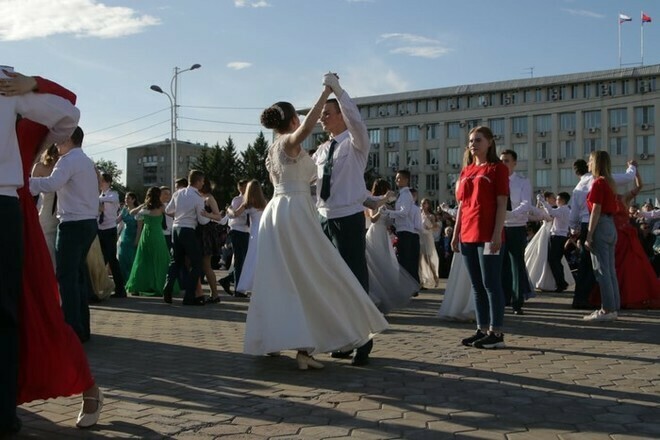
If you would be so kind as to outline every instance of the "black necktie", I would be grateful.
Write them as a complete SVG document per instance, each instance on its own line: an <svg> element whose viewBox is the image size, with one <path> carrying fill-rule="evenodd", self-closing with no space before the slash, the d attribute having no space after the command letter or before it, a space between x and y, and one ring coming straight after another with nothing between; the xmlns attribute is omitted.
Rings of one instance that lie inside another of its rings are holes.
<svg viewBox="0 0 660 440"><path fill-rule="evenodd" d="M251 221L249 213L246 213L246 226L250 227L251 225Z"/></svg>
<svg viewBox="0 0 660 440"><path fill-rule="evenodd" d="M333 139L331 142L326 162L323 168L322 186L320 195L321 199L325 201L329 198L330 194L330 189L331 177L333 165L333 157L335 148L337 144L337 141Z"/></svg>
<svg viewBox="0 0 660 440"><path fill-rule="evenodd" d="M104 204L102 201L100 204L100 214L98 219L98 223L101 224L104 222L104 216L105 218L104 211ZM102 196L105 196L105 193L102 193Z"/></svg>
<svg viewBox="0 0 660 440"><path fill-rule="evenodd" d="M163 214L162 221L161 225L163 230L166 231L168 229L167 225L166 214Z"/></svg>

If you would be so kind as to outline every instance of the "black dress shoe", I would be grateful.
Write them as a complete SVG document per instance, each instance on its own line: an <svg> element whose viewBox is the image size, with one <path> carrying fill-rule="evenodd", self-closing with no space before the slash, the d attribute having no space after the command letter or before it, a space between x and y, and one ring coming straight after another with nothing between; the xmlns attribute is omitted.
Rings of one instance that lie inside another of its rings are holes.
<svg viewBox="0 0 660 440"><path fill-rule="evenodd" d="M165 289L163 292L163 301L168 304L172 304L172 290L170 289Z"/></svg>
<svg viewBox="0 0 660 440"><path fill-rule="evenodd" d="M513 312L514 315L523 315L524 313L522 309L520 308L518 309L514 309Z"/></svg>
<svg viewBox="0 0 660 440"><path fill-rule="evenodd" d="M219 284L228 295L233 295L230 288L231 285L229 280L224 278L222 278L219 280Z"/></svg>
<svg viewBox="0 0 660 440"><path fill-rule="evenodd" d="M184 299L182 302L183 305L192 305L201 306L205 305L206 301L204 296L200 296L195 298L191 300Z"/></svg>
<svg viewBox="0 0 660 440"><path fill-rule="evenodd" d="M369 356L365 354L356 354L356 355L351 362L351 365L356 366L365 366L369 364Z"/></svg>
<svg viewBox="0 0 660 440"><path fill-rule="evenodd" d="M353 351L351 350L349 351L335 351L331 353L331 357L333 358L342 359L349 359L353 357Z"/></svg>
<svg viewBox="0 0 660 440"><path fill-rule="evenodd" d="M248 294L247 296L245 293L237 291L235 291L233 295L234 297L241 298L248 298Z"/></svg>
<svg viewBox="0 0 660 440"><path fill-rule="evenodd" d="M208 303L220 303L221 301L219 294L218 296L213 297L209 297L206 301Z"/></svg>
<svg viewBox="0 0 660 440"><path fill-rule="evenodd" d="M125 291L123 292L116 292L111 295L112 298L126 298L127 296L126 292Z"/></svg>

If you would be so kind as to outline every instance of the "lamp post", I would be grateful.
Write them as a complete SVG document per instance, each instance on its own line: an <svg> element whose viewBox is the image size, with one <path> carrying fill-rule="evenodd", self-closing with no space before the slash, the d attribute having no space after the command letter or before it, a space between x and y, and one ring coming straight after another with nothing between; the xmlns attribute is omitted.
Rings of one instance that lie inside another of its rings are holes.
<svg viewBox="0 0 660 440"><path fill-rule="evenodd" d="M170 140L171 148L172 180L173 178L172 187L174 189L178 173L177 141L178 125L178 106L177 102L178 86L178 76L182 73L200 68L201 64L193 64L190 68L184 69L177 67L174 68L174 74L170 83L170 93L165 92L159 85L151 85L150 89L156 92L163 94L168 97L170 102L171 130L171 136Z"/></svg>

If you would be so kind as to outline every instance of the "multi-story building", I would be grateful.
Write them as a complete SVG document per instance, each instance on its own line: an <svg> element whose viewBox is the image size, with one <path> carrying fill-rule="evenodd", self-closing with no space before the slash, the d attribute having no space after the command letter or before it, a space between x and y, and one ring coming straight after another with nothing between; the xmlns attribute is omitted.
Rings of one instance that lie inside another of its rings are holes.
<svg viewBox="0 0 660 440"><path fill-rule="evenodd" d="M611 155L614 172L624 172L627 160L636 159L645 186L637 201L660 199L660 186L655 183L660 175L660 162L656 160L656 130L660 125L660 93L656 86L660 73L660 65L458 86L359 98L354 99L367 125L371 142L369 165L376 173L392 182L397 169L406 168L412 172L412 185L419 189L420 196L436 201L452 200L456 181L460 172L469 130L476 125L489 125L495 136L498 152L506 148L516 150L518 157L518 171L529 177L535 190L570 191L578 181L571 166L577 158L586 158L592 150L607 150ZM306 143L305 148L313 147L321 135L318 131Z"/></svg>
<svg viewBox="0 0 660 440"><path fill-rule="evenodd" d="M171 144L169 138L163 141L134 147L127 149L127 167L126 172L127 188L143 195L150 186L172 186ZM178 177L187 177L190 169L207 145L182 141L177 141L177 149L178 163L177 167Z"/></svg>

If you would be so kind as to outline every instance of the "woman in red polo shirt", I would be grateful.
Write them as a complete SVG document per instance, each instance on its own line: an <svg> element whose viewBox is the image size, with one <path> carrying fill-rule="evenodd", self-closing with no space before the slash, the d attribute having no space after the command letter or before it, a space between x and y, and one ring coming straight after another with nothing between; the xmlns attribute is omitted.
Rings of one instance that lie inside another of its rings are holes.
<svg viewBox="0 0 660 440"><path fill-rule="evenodd" d="M459 205L452 242L452 250L459 253L459 244L469 275L475 300L477 331L473 336L463 339L461 344L481 348L505 347L502 331L505 305L501 276L502 258L500 253L503 237L503 229L509 192L509 170L498 158L492 132L488 127L478 126L469 131L467 148L464 157L464 165L457 185L456 196Z"/></svg>
<svg viewBox="0 0 660 440"><path fill-rule="evenodd" d="M615 247L617 239L617 232L613 217L618 209L615 183L611 176L611 163L609 154L605 151L593 151L590 155L588 163L589 170L594 176L593 184L587 196L587 203L590 215L585 247L590 251L595 278L599 285L601 293L601 308L583 318L588 321L607 321L616 320L618 316L617 312L620 307L620 297L615 265Z"/></svg>

